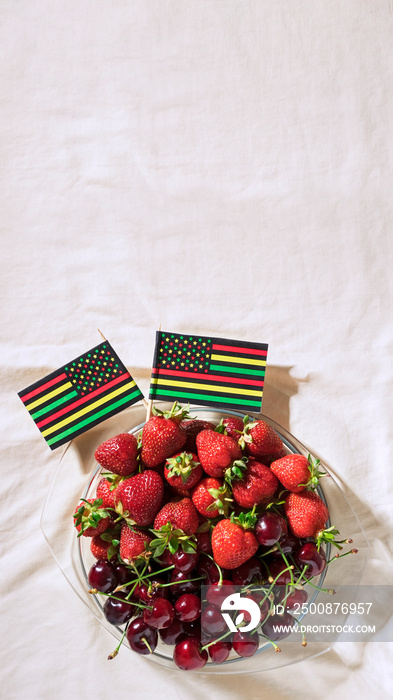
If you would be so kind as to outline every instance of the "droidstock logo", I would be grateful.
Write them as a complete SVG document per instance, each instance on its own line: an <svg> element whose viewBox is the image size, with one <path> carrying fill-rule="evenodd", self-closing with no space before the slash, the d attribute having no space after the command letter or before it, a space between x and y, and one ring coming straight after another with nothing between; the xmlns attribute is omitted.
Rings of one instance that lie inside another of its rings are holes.
<svg viewBox="0 0 393 700"><path fill-rule="evenodd" d="M251 599L242 597L239 593L235 593L226 597L223 601L221 607L222 615L230 631L234 633L238 631L238 626L244 621L245 617L244 612L240 612L234 622L228 611L232 612L237 611L247 611L249 614L250 620L247 625L241 627L242 633L253 630L256 628L260 621L260 609L257 603Z"/></svg>

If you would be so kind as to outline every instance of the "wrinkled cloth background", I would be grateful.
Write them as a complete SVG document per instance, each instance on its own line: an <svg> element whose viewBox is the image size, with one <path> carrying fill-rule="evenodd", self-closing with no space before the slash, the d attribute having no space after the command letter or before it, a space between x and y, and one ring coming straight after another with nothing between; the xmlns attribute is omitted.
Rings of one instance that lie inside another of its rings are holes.
<svg viewBox="0 0 393 700"><path fill-rule="evenodd" d="M1 288L2 457L1 694L7 700L127 697L148 700L161 696L189 700L205 695L216 700L308 698L388 698L392 693L391 643L336 644L327 654L293 667L252 676L213 677L169 672L124 649L113 662L105 661L114 641L75 596L49 553L39 526L41 509L63 449L51 453L15 393L94 345L100 327L142 388L147 389L156 328L270 343L263 412L285 426L333 470L369 536L370 550L364 582L392 582L392 313L392 232L393 2L354 0L268 2L264 0L63 0L0 0Z"/></svg>

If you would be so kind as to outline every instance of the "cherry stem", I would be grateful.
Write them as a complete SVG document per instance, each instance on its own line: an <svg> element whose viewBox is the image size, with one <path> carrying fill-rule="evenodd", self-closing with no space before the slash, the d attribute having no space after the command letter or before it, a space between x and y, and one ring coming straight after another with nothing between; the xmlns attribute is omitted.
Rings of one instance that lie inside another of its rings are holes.
<svg viewBox="0 0 393 700"><path fill-rule="evenodd" d="M142 636L141 641L143 641L149 650L150 653L153 653L151 647L145 637L143 637Z"/></svg>
<svg viewBox="0 0 393 700"><path fill-rule="evenodd" d="M108 660L111 660L116 657L124 640L127 630L128 626L128 622L124 630L120 641L118 645L114 651L108 656Z"/></svg>
<svg viewBox="0 0 393 700"><path fill-rule="evenodd" d="M327 565L328 565L333 561L353 553L354 554L358 553L358 551L357 549L353 549L341 554L337 554L333 556L329 561L328 559Z"/></svg>
<svg viewBox="0 0 393 700"><path fill-rule="evenodd" d="M207 644L201 647L202 650L204 650L215 644L215 643L220 641L222 640L231 634L233 633L229 630L229 631L225 633L225 634L218 638L213 640Z"/></svg>
<svg viewBox="0 0 393 700"><path fill-rule="evenodd" d="M221 584L222 584L223 578L222 570L221 568L210 554L206 553L206 556L212 560L216 566L219 572L219 579L218 583Z"/></svg>
<svg viewBox="0 0 393 700"><path fill-rule="evenodd" d="M159 586L160 588L167 587L171 586L185 583L190 582L197 581L205 578L204 576L200 576L192 579L177 581L172 582L168 583L160 584Z"/></svg>
<svg viewBox="0 0 393 700"><path fill-rule="evenodd" d="M114 595L109 593L105 593L94 589L94 595L97 594L101 595L105 597L111 598L115 600L120 600L118 601L124 602L124 599L118 597ZM137 603L133 601L132 601L131 605L137 607L144 609L148 606Z"/></svg>
<svg viewBox="0 0 393 700"><path fill-rule="evenodd" d="M290 574L291 580L291 584L293 587L294 582L293 573L293 566L289 564L288 560L279 543L280 542L277 542L277 546L285 563L287 566Z"/></svg>

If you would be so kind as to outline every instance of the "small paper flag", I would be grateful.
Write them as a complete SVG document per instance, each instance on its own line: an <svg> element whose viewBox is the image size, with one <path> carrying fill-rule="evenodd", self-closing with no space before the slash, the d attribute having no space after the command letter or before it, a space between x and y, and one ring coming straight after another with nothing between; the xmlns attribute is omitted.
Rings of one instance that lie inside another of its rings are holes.
<svg viewBox="0 0 393 700"><path fill-rule="evenodd" d="M89 429L142 399L143 395L129 373L107 340L22 391L18 394L49 446L53 450Z"/></svg>
<svg viewBox="0 0 393 700"><path fill-rule="evenodd" d="M261 410L268 344L264 344L209 337L204 337L158 331L156 335L156 343L149 395L149 399L164 399L216 407L224 407L257 412Z"/></svg>

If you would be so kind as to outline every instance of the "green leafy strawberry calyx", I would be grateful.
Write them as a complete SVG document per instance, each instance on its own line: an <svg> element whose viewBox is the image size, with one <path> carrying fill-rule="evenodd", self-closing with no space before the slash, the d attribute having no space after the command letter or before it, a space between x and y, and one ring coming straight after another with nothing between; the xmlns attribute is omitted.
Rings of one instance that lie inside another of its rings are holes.
<svg viewBox="0 0 393 700"><path fill-rule="evenodd" d="M244 429L239 439L239 444L242 449L244 448L246 443L252 443L252 437L250 434L250 430L258 424L258 421L253 420L248 416L246 415L243 420L244 425Z"/></svg>
<svg viewBox="0 0 393 700"><path fill-rule="evenodd" d="M324 543L329 543L333 545L340 550L343 550L342 544L352 543L352 539L337 540L336 536L340 534L338 530L333 526L325 529L321 529L316 535L315 540L317 546L318 552L323 542Z"/></svg>
<svg viewBox="0 0 393 700"><path fill-rule="evenodd" d="M320 460L318 459L313 460L310 454L308 454L308 461L309 465L310 477L306 484L301 484L298 486L303 486L309 490L314 490L317 486L319 482L320 478L325 477L330 475L325 472L319 470Z"/></svg>
<svg viewBox="0 0 393 700"><path fill-rule="evenodd" d="M154 405L153 404L152 411L153 415L156 416L161 417L179 422L182 420L192 418L192 417L189 413L189 404L185 407L181 406L176 400L169 411L163 411Z"/></svg>
<svg viewBox="0 0 393 700"><path fill-rule="evenodd" d="M112 491L116 489L118 485L124 481L125 477L115 474L111 472L101 472L101 476L106 479L109 483L110 485L110 491Z"/></svg>
<svg viewBox="0 0 393 700"><path fill-rule="evenodd" d="M259 515L255 512L256 506L254 505L251 511L247 512L240 512L237 516L233 512L230 517L231 522L240 526L244 529L254 529L255 525Z"/></svg>
<svg viewBox="0 0 393 700"><path fill-rule="evenodd" d="M192 453L183 452L175 457L169 458L166 462L166 466L169 466L168 476L169 478L173 477L180 476L183 484L185 484L193 469L201 463L194 461Z"/></svg>
<svg viewBox="0 0 393 700"><path fill-rule="evenodd" d="M80 530L78 534L79 538L89 527L96 528L98 524L102 519L110 517L108 510L101 508L103 501L100 497L91 502L81 497L81 503L73 515L74 521L74 525L76 528L80 526Z"/></svg>
<svg viewBox="0 0 393 700"><path fill-rule="evenodd" d="M235 460L230 467L226 469L224 477L226 482L230 484L235 480L240 480L244 478L245 472L247 468L248 458L244 457L241 459Z"/></svg>
<svg viewBox="0 0 393 700"><path fill-rule="evenodd" d="M172 555L181 547L185 553L195 553L197 544L194 536L186 535L182 529L178 528L174 528L172 524L168 522L159 529L153 529L149 530L156 536L149 544L149 550L153 552L153 557L157 558L161 557L167 548Z"/></svg>
<svg viewBox="0 0 393 700"><path fill-rule="evenodd" d="M219 513L227 516L233 500L230 496L230 490L225 482L222 486L217 489L213 488L208 489L208 493L214 498L214 501L208 506L206 510L209 511L218 510Z"/></svg>

